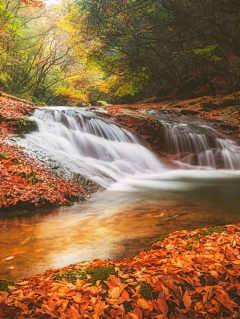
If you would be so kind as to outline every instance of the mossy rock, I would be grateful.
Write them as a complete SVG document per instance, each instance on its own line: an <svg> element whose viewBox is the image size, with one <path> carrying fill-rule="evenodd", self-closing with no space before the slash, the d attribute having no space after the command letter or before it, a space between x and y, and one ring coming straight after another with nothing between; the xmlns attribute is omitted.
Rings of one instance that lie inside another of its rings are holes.
<svg viewBox="0 0 240 319"><path fill-rule="evenodd" d="M38 127L35 121L32 120L27 118L15 118L13 121L13 123L16 128L15 132L18 133L27 133L32 131L36 131Z"/></svg>
<svg viewBox="0 0 240 319"><path fill-rule="evenodd" d="M14 281L0 280L0 291L3 291L8 292L9 290L9 288L7 287L12 286L17 282Z"/></svg>

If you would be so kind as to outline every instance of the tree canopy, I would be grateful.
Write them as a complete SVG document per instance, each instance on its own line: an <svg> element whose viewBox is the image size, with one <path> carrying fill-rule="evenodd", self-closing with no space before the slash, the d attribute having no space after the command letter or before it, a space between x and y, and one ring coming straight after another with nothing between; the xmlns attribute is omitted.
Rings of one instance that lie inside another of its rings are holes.
<svg viewBox="0 0 240 319"><path fill-rule="evenodd" d="M240 47L238 42L240 18L240 1L220 0L201 1L189 0L142 0L134 1L124 0L120 2L116 0L85 0L81 1L75 0L81 14L82 19L72 17L75 27L80 29L88 35L95 44L88 54L88 61L96 64L109 75L116 75L118 79L115 93L118 95L133 94L143 91L152 94L167 88L177 93L186 92L202 87L214 94L219 90L226 88L230 90L239 86L239 61Z"/></svg>
<svg viewBox="0 0 240 319"><path fill-rule="evenodd" d="M66 1L51 10L45 7L43 2L38 0L27 1L7 0L0 0L0 89L32 100L55 104L70 100L77 104L81 102L94 101L108 97L112 102L124 101L171 94L184 97L204 93L212 94L233 92L240 88L239 70L240 46L239 42L240 18L240 3L236 0L137 0L124 0L120 2L116 0L82 0Z"/></svg>

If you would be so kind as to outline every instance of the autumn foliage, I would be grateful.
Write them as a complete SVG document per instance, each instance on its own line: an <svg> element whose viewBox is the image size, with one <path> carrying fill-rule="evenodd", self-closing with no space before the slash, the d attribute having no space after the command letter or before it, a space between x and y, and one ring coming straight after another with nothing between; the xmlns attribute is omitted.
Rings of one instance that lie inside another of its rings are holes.
<svg viewBox="0 0 240 319"><path fill-rule="evenodd" d="M33 207L40 207L45 204L53 204L64 205L69 204L72 196L76 198L82 195L84 191L73 182L59 179L48 171L47 167L30 158L20 147L7 144L7 137L15 131L17 127L14 126L16 119L26 119L26 114L30 114L33 110L32 106L22 102L0 97L0 136L1 134L0 144L0 210L4 210L9 207L15 208L28 206Z"/></svg>
<svg viewBox="0 0 240 319"><path fill-rule="evenodd" d="M44 273L23 280L9 287L10 291L0 293L0 312L1 318L76 318L114 318L135 319L150 318L154 319L215 318L237 318L240 309L240 286L239 282L240 248L240 224L189 231L179 231L163 236L154 244L136 256L129 259L110 261L102 261L97 259L92 262L85 262L67 266L61 269L50 269Z"/></svg>

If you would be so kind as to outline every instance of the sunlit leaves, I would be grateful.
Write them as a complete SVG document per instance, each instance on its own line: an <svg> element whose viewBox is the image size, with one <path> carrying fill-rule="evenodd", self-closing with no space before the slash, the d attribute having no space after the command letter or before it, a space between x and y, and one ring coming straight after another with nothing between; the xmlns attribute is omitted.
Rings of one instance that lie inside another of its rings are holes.
<svg viewBox="0 0 240 319"><path fill-rule="evenodd" d="M153 250L149 251L145 250L135 257L114 261L103 261L96 259L92 262L85 262L67 266L61 269L50 269L44 273L31 277L26 280L16 283L14 287L9 287L10 293L0 293L0 306L3 318L14 316L30 318L33 313L35 317L68 318L104 318L129 319L152 318L156 319L179 318L226 318L237 317L239 313L239 296L240 292L239 277L240 224L224 226L217 234L210 229L190 231L182 231L173 233L153 245ZM151 288L152 293L146 298L145 291L147 287ZM186 249L186 245L193 245L191 250ZM140 288L145 286L145 290Z"/></svg>

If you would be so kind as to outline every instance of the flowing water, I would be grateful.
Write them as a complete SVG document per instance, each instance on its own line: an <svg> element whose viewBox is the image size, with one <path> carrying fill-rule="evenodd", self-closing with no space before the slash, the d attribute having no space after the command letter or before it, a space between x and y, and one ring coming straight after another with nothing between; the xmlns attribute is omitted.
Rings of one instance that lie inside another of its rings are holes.
<svg viewBox="0 0 240 319"><path fill-rule="evenodd" d="M145 174L164 171L164 167L153 154L139 143L138 138L125 129L118 126L111 122L101 119L92 113L84 111L80 109L64 108L51 108L36 110L34 114L34 119L38 125L39 131L26 136L27 140L41 148L46 152L52 155L71 170L81 174L95 181L106 188L113 182L119 181L125 177L143 173Z"/></svg>
<svg viewBox="0 0 240 319"><path fill-rule="evenodd" d="M238 170L240 169L240 144L214 128L224 124L217 121L209 121L197 118L192 118L187 116L183 116L179 113L161 112L151 111L149 112L143 112L151 116L155 119L159 120L164 129L167 151L171 158L179 163L190 165L198 166L201 168L205 167L217 169Z"/></svg>
<svg viewBox="0 0 240 319"><path fill-rule="evenodd" d="M0 252L0 278L16 279L44 271L50 267L59 267L85 260L129 257L146 247L159 235L177 230L224 224L239 221L240 201L240 175L238 170L238 145L234 141L234 152L226 137L210 129L212 137L225 142L225 152L234 153L236 158L230 155L233 165L227 169L215 170L208 160L194 166L188 165L188 169L168 169L149 151L140 144L138 138L125 129L83 110L64 108L47 108L35 111L34 118L38 123L39 131L26 135L25 146L33 149L38 148L70 169L96 181L109 189L98 194L86 202L68 207L18 215L12 214L0 216ZM222 151L222 146L209 144L208 148ZM175 131L171 138L178 139L179 135ZM184 148L185 153L193 151ZM165 126L172 122L164 121ZM194 144L196 136L192 135ZM170 132L167 138L171 140ZM179 139L178 146L182 147Z"/></svg>

